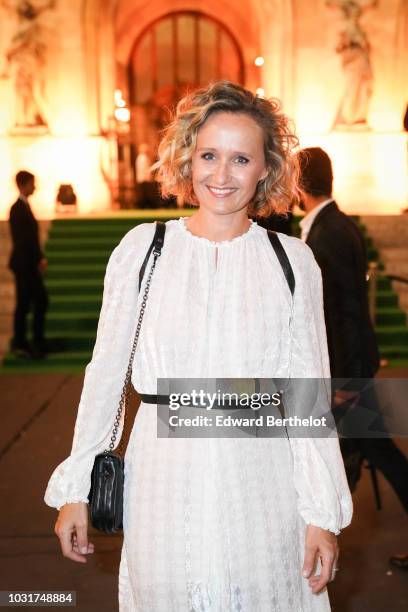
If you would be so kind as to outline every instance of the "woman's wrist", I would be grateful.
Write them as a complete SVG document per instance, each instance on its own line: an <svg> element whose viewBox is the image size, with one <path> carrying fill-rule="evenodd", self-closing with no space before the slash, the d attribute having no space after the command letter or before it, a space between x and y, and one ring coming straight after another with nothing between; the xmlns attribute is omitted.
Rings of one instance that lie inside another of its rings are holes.
<svg viewBox="0 0 408 612"><path fill-rule="evenodd" d="M339 531L335 531L335 530L324 527L314 524L309 523L307 526L308 527L316 528L327 532L337 537L337 536L339 533Z"/></svg>

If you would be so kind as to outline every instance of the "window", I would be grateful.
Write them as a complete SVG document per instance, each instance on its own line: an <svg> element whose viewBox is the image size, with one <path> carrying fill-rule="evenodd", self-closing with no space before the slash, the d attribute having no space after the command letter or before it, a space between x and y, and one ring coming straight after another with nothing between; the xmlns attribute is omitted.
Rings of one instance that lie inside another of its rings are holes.
<svg viewBox="0 0 408 612"><path fill-rule="evenodd" d="M176 101L189 88L205 85L214 80L225 79L241 83L243 82L243 65L240 50L234 38L221 23L198 12L183 12L170 14L151 24L136 41L131 57L129 69L130 93L130 105L160 105Z"/></svg>

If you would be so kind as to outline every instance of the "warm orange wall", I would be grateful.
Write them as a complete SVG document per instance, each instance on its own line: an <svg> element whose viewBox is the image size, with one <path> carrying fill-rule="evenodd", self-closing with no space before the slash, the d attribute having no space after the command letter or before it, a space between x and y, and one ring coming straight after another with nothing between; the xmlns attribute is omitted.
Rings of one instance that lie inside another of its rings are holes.
<svg viewBox="0 0 408 612"><path fill-rule="evenodd" d="M98 137L113 109L113 92L125 67L135 38L151 21L172 10L199 10L218 19L231 29L242 49L247 76L246 85L254 90L260 77L266 94L282 99L285 111L295 119L302 144L320 144L328 149L335 159L338 170L336 186L346 208L357 210L369 201L381 212L397 212L407 202L406 173L406 138L401 131L401 116L408 97L408 8L406 0L379 0L378 7L367 12L362 21L372 45L372 60L375 82L369 117L372 133L356 134L330 134L329 129L342 91L343 79L340 60L334 49L341 22L339 10L326 8L324 0L73 0L66 2L61 1L44 18L51 35L47 64L46 113L51 133L47 138L32 136L22 138L8 137L15 100L12 81L0 80L0 182L3 192L0 204L0 217L4 214L15 193L13 174L23 165L37 173L41 187L34 201L37 212L46 214L53 209L56 186L65 180L74 182L84 210L109 206L109 198L99 170L99 154L104 141ZM16 26L16 20L0 7L0 65ZM259 53L265 57L265 66L261 69L254 68L253 61Z"/></svg>

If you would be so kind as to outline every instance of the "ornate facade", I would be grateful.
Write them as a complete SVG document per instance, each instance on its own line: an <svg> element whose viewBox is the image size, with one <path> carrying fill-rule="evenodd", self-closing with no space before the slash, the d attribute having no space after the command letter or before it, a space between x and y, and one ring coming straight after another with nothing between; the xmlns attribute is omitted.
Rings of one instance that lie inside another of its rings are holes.
<svg viewBox="0 0 408 612"><path fill-rule="evenodd" d="M0 141L2 194L0 216L5 219L14 191L13 177L17 170L24 167L37 174L39 189L32 202L37 214L44 219L53 215L59 184L72 184L78 197L78 208L81 213L110 209L120 190L128 206L136 179L135 160L141 145L153 155L159 132L167 116L167 110L186 89L223 77L238 81L250 88L281 99L285 111L293 118L302 146L321 145L331 154L335 166L336 194L344 209L357 212L397 212L407 204L407 145L401 122L408 99L408 1L402 0L242 0L238 3L225 0L37 0L0 0Z"/></svg>

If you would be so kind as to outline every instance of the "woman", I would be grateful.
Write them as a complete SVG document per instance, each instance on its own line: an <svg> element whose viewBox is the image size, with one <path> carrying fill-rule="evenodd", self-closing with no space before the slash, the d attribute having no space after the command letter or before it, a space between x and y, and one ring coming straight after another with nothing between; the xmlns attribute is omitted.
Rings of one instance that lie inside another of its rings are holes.
<svg viewBox="0 0 408 612"><path fill-rule="evenodd" d="M279 235L296 277L294 303L284 275L268 240L267 231L248 219L248 214L269 215L273 209L283 211L296 192L296 166L291 152L297 141L276 101L262 100L240 86L222 81L181 100L175 118L164 134L159 150L158 176L163 192L199 205L192 217L168 221L163 249L153 277L133 369L132 382L139 393L157 394L156 378L212 378L330 377L323 312L321 274L309 248L298 239ZM330 610L326 585L334 576L338 557L336 534L351 521L352 505L337 439L275 439L174 439L158 438L155 407L141 403L125 456L124 535L119 581L119 605L121 612L188 612L192 611L301 612ZM82 563L94 549L87 539L87 499L94 456L104 448L109 439L134 336L141 297L137 295L137 277L156 226L148 222L131 229L112 253L106 272L103 302L93 356L86 370L71 455L53 472L45 497L46 504L61 509L55 529L65 556Z"/></svg>

